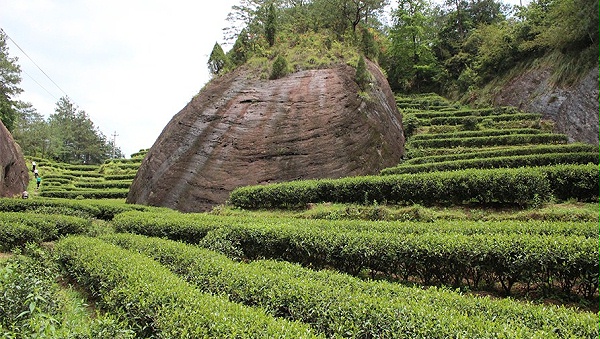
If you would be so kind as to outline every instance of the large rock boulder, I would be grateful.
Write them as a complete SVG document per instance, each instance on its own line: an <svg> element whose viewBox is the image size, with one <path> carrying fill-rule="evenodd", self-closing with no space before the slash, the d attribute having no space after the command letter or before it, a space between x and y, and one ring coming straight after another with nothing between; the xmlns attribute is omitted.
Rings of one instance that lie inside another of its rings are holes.
<svg viewBox="0 0 600 339"><path fill-rule="evenodd" d="M131 186L126 202L168 207L186 212L205 211L225 202L233 189L240 186L288 181L301 179L328 178L373 174L399 162L404 152L404 139L400 113L396 107L394 97L385 77L375 64L368 62L368 68L373 77L371 89L360 95L358 86L354 80L355 69L345 64L326 69L300 71L276 80L262 80L250 69L242 68L213 80L204 87L198 95L169 122L146 156Z"/></svg>
<svg viewBox="0 0 600 339"><path fill-rule="evenodd" d="M554 86L551 81L552 69L545 67L530 69L514 77L499 91L494 100L495 104L515 106L526 111L540 113L547 119L554 120L556 131L567 135L571 141L579 141L597 145L599 141L599 103L598 99L599 91L598 82L599 78L598 65L588 71L586 75L571 85L565 86Z"/></svg>
<svg viewBox="0 0 600 339"><path fill-rule="evenodd" d="M0 120L0 197L11 197L20 196L23 191L26 190L28 184L29 178L28 170L22 153L20 148L14 141L11 134L6 128Z"/></svg>

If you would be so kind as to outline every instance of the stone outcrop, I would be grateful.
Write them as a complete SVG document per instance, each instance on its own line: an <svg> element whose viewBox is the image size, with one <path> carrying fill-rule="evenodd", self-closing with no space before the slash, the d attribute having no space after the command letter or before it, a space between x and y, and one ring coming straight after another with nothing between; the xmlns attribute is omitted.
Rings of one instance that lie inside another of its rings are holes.
<svg viewBox="0 0 600 339"><path fill-rule="evenodd" d="M20 148L15 142L10 133L0 120L0 197L11 197L20 196L23 191L27 188L29 177L28 170L22 153Z"/></svg>
<svg viewBox="0 0 600 339"><path fill-rule="evenodd" d="M529 70L519 75L508 82L495 97L495 104L515 106L525 111L540 113L547 119L554 121L556 131L567 135L571 141L578 141L593 144L599 144L599 116L598 85L599 75L597 66L588 72L586 76L570 86L552 86L551 81L551 68L540 68Z"/></svg>
<svg viewBox="0 0 600 339"><path fill-rule="evenodd" d="M355 69L345 64L326 69L300 71L276 80L262 80L250 69L242 68L212 80L169 122L146 156L130 188L127 202L167 207L186 212L205 211L225 202L232 190L240 186L319 178L335 178L378 173L381 169L397 164L404 153L404 139L400 114L396 107L394 97L385 77L375 64L368 62L368 68L373 77L371 89L364 95L359 95L359 89L354 79Z"/></svg>

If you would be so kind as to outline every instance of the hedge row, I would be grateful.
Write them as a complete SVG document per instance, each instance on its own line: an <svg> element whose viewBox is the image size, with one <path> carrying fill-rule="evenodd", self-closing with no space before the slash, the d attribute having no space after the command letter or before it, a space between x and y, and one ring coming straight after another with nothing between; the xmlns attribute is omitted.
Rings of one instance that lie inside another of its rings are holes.
<svg viewBox="0 0 600 339"><path fill-rule="evenodd" d="M84 177L103 177L103 174L97 172L83 171L66 171L61 175L66 176L71 176L75 178Z"/></svg>
<svg viewBox="0 0 600 339"><path fill-rule="evenodd" d="M137 210L138 211L162 211L167 209L138 205L128 204L110 201L82 201L67 199L47 199L43 198L29 199L22 199L0 198L0 212L33 212L43 214L56 214L76 216L86 218L91 218L109 221L113 219L115 215L127 211Z"/></svg>
<svg viewBox="0 0 600 339"><path fill-rule="evenodd" d="M64 164L60 167L62 168L70 171L79 172L91 172L98 171L99 167L99 165L80 165L68 164Z"/></svg>
<svg viewBox="0 0 600 339"><path fill-rule="evenodd" d="M229 200L231 204L237 207L249 209L266 208L286 208L304 206L309 203L331 202L336 203L370 203L374 201L400 204L415 203L427 205L438 204L467 204L472 203L487 204L492 203L504 205L519 204L533 204L547 200L553 195L564 200L572 198L587 201L598 199L598 165L558 165L545 167L509 169L470 169L458 171L378 176L351 177L347 178L299 181L266 185L249 186L238 188L231 192Z"/></svg>
<svg viewBox="0 0 600 339"><path fill-rule="evenodd" d="M329 231L361 232L370 231L396 234L453 233L465 235L482 235L505 234L577 236L589 238L598 238L599 230L597 222L588 222L524 221L515 220L497 221L491 221L439 220L434 223L426 222L343 220L303 219L276 217L278 218L268 218L262 217L259 222L265 225L279 225L284 224L293 227L298 227L319 229L324 232ZM151 212L129 211L120 214L114 218L113 224L118 231L135 233L187 242L194 242L205 237L210 231L231 225L246 224L254 224L258 221L254 217L219 216L203 214L168 212Z"/></svg>
<svg viewBox="0 0 600 339"><path fill-rule="evenodd" d="M117 174L105 175L105 179L110 181L119 180L132 180L135 178L136 174L137 173L129 173L125 174Z"/></svg>
<svg viewBox="0 0 600 339"><path fill-rule="evenodd" d="M0 337L4 339L29 338L94 339L123 339L134 338L134 333L127 324L117 320L122 314L110 313L90 312L89 305L75 293L68 293L64 286L59 285L57 278L60 274L58 266L53 263L50 255L39 255L38 248L34 247L25 249L26 255L14 255L6 260L0 260L0 327ZM28 257L32 252L36 254L32 257Z"/></svg>
<svg viewBox="0 0 600 339"><path fill-rule="evenodd" d="M586 164L590 163L595 164L599 163L599 152L582 152L580 153L552 153L525 155L507 156L476 159L454 160L432 163L418 164L414 165L404 164L382 170L380 174L385 175L411 173L417 173L437 171L449 171L473 168L483 169L496 168L512 168L521 167L544 166L563 164Z"/></svg>
<svg viewBox="0 0 600 339"><path fill-rule="evenodd" d="M429 119L421 119L421 125L460 125L468 121L472 120L477 123L481 122L485 120L490 120L494 122L507 121L519 121L537 119L538 121L541 117L541 114L527 113L515 113L511 114L505 114L485 116L481 116L473 115L460 117L450 116L440 117L436 117Z"/></svg>
<svg viewBox="0 0 600 339"><path fill-rule="evenodd" d="M436 110L422 111L411 114L420 119L444 118L449 117L483 117L503 115L520 114L532 114L519 112L516 108L512 107L498 107L496 108L465 109L453 111L444 111Z"/></svg>
<svg viewBox="0 0 600 339"><path fill-rule="evenodd" d="M543 199L550 195L550 187L537 170L504 170L468 170L457 172L438 172L410 175L353 177L330 180L312 180L266 185L242 187L230 192L230 203L237 207L250 209L263 208L285 208L303 206L309 203L331 202L338 203L370 203L374 201L390 203L417 203L426 205L447 203L458 204L468 203L474 200L479 203L520 204L528 204L539 198Z"/></svg>
<svg viewBox="0 0 600 339"><path fill-rule="evenodd" d="M434 338L447 338L461 336L474 338L509 337L513 338L558 337L557 331L562 335L583 337L597 335L596 317L590 313L579 313L561 308L549 308L519 303L467 297L437 289L423 290L419 288L409 288L386 282L367 282L328 270L318 272L285 262L269 261L256 261L248 264L235 262L226 257L204 249L172 241L133 235L119 234L103 237L104 240L151 257L205 291L217 295L227 295L234 301L262 307L275 316L308 323L319 332L329 337L375 338L382 337L407 338L421 337Z"/></svg>
<svg viewBox="0 0 600 339"><path fill-rule="evenodd" d="M463 234L456 232L395 233L369 230L349 230L342 227L327 227L335 224L324 221L310 222L305 220L265 219L255 220L251 219L206 217L187 223L180 219L171 223L159 225L150 222L144 223L129 217L129 213L117 216L114 221L116 230L146 235L166 237L192 243L202 242L207 246L246 259L268 258L295 262L315 268L332 268L355 275L364 270L407 281L418 280L425 284L467 285L474 290L497 284L509 295L515 283L521 283L525 286L542 286L548 290L561 289L565 294L575 293L591 298L598 288L598 239L578 236L487 233ZM185 231L173 232L177 227L190 230L186 238Z"/></svg>
<svg viewBox="0 0 600 339"><path fill-rule="evenodd" d="M108 164L113 163L117 164L128 163L137 163L139 166L143 160L143 158L139 157L135 158L133 157L131 158L126 158L112 159L108 159L104 161L104 164Z"/></svg>
<svg viewBox="0 0 600 339"><path fill-rule="evenodd" d="M76 199L81 196L85 199L123 199L127 197L129 189L113 189L111 190L86 191L72 190L66 191L62 190L58 191L51 191L43 190L38 194L43 197L53 198Z"/></svg>
<svg viewBox="0 0 600 339"><path fill-rule="evenodd" d="M250 308L231 302L225 297L214 296L201 292L155 261L139 254L128 251L95 238L70 237L57 243L56 250L59 259L69 272L71 276L88 289L105 310L126 310L129 322L136 325L138 337L177 338L311 338L318 337L307 325L273 318L261 310Z"/></svg>
<svg viewBox="0 0 600 339"><path fill-rule="evenodd" d="M471 149L464 150L465 153L436 155L417 157L404 161L403 164L409 164L413 165L427 163L473 159L478 158L486 158L535 154L560 153L569 153L592 152L598 153L599 149L597 145L584 144L580 143L572 144L540 145L530 145L526 147L520 146L506 147L482 151L481 149L469 150Z"/></svg>
<svg viewBox="0 0 600 339"><path fill-rule="evenodd" d="M91 221L86 219L72 216L60 215L44 215L28 213L6 212L0 212L0 251L7 250L11 250L16 247L23 249L28 242L38 243L55 240L62 236L70 234L80 234L86 232L91 226Z"/></svg>
<svg viewBox="0 0 600 339"><path fill-rule="evenodd" d="M132 182L129 180L120 180L118 181L109 181L87 182L79 182L75 183L75 186L80 188L101 189L107 189L116 188L129 189Z"/></svg>
<svg viewBox="0 0 600 339"><path fill-rule="evenodd" d="M446 138L419 140L410 141L408 146L412 148L429 148L444 147L448 148L453 147L482 147L504 145L548 144L566 143L568 140L567 136L562 134L544 133L542 134L515 134L505 135L487 136L460 138Z"/></svg>
<svg viewBox="0 0 600 339"><path fill-rule="evenodd" d="M441 139L448 138L462 138L469 137L492 136L504 135L519 134L539 134L543 132L542 130L533 128L520 128L516 129L492 129L473 131L460 131L445 133L437 133L419 134L411 136L410 139L411 141L420 140Z"/></svg>

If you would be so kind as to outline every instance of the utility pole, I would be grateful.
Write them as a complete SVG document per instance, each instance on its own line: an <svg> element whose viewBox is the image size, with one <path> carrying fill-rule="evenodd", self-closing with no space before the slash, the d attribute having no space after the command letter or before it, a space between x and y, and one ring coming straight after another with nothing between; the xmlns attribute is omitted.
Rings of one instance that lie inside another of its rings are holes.
<svg viewBox="0 0 600 339"><path fill-rule="evenodd" d="M111 159L113 159L115 158L116 146L116 138L118 135L115 130L112 135L113 139L112 144L112 155Z"/></svg>

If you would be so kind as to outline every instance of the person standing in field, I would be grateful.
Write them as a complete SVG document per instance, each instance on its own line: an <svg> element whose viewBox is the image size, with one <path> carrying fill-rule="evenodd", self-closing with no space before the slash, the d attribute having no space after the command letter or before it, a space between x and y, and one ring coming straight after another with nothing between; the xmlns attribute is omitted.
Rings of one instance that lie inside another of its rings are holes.
<svg viewBox="0 0 600 339"><path fill-rule="evenodd" d="M38 174L36 180L37 185L36 190L39 189L41 182L41 178Z"/></svg>

